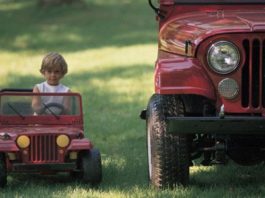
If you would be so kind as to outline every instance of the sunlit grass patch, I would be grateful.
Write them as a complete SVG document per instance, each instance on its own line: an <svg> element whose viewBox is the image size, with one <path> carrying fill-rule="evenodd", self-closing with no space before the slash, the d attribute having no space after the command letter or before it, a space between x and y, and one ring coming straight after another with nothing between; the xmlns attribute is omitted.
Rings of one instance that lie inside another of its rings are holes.
<svg viewBox="0 0 265 198"><path fill-rule="evenodd" d="M32 1L22 1L6 0L0 0L0 5L1 3L0 10L1 11L7 11L18 10L29 6L34 4L34 2Z"/></svg>
<svg viewBox="0 0 265 198"><path fill-rule="evenodd" d="M143 45L135 45L123 47L107 47L96 49L91 49L83 51L79 51L68 56L69 62L73 67L69 69L74 71L90 70L95 68L99 71L103 71L110 67L121 66L119 67L124 67L132 65L140 65L138 66L148 64L152 67L156 56L156 44L145 44Z"/></svg>

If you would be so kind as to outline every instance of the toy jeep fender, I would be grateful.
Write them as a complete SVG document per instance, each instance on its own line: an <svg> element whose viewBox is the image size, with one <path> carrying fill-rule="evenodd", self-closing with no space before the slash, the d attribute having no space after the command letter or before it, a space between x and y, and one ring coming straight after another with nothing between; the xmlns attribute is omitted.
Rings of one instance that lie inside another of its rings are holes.
<svg viewBox="0 0 265 198"><path fill-rule="evenodd" d="M0 91L0 186L3 187L7 184L7 175L12 172L19 173L47 173L68 172L73 176L80 178L84 181L94 184L100 184L102 177L101 157L99 150L94 147L91 141L84 136L83 116L82 107L81 95L77 93L32 93L31 90L15 90L7 89ZM40 107L37 113L31 104L34 99L41 99ZM41 100L45 97L53 97L53 101L62 101L62 104L56 102L46 104ZM65 101L67 101L67 106L65 106Z"/></svg>
<svg viewBox="0 0 265 198"><path fill-rule="evenodd" d="M149 3L156 13L159 27L158 40L158 55L155 67L154 80L155 93L150 99L146 110L141 112L141 118L146 119L147 129L148 161L150 182L158 188L173 187L178 184L185 185L189 184L189 168L192 164L192 160L202 158L202 165L226 164L229 159L241 165L253 165L263 162L265 158L265 41L265 0L160 0L157 7L149 0Z"/></svg>

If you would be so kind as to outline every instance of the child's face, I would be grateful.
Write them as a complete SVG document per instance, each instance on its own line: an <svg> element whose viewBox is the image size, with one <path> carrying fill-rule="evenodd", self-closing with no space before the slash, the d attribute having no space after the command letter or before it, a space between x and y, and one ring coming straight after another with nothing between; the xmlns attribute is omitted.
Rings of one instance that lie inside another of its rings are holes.
<svg viewBox="0 0 265 198"><path fill-rule="evenodd" d="M49 85L58 85L60 80L63 76L63 74L60 68L53 68L51 69L46 69L43 74L45 79L46 79Z"/></svg>

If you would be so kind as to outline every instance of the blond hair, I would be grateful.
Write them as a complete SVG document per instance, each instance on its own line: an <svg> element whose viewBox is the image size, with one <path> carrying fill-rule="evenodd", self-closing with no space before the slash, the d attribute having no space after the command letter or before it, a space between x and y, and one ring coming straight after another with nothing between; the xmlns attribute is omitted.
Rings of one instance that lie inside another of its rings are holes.
<svg viewBox="0 0 265 198"><path fill-rule="evenodd" d="M68 66L63 56L56 52L51 52L44 56L44 57L42 61L40 72L43 74L46 70L50 70L54 68L60 68L62 72L63 76L64 75L68 72Z"/></svg>

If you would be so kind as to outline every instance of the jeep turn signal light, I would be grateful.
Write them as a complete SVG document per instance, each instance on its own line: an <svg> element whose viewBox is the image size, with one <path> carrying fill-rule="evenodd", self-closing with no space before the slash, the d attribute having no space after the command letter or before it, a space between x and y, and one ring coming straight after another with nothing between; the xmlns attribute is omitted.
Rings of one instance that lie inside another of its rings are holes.
<svg viewBox="0 0 265 198"><path fill-rule="evenodd" d="M224 79L223 80L219 82L218 86L218 90L221 96L222 96L227 99L234 99L239 93L239 86L235 79L230 78L226 78Z"/></svg>
<svg viewBox="0 0 265 198"><path fill-rule="evenodd" d="M16 156L15 153L7 153L9 160L16 160Z"/></svg>
<svg viewBox="0 0 265 198"><path fill-rule="evenodd" d="M17 145L21 148L23 149L26 148L30 145L30 141L29 137L25 135L22 135L18 137L17 140Z"/></svg>
<svg viewBox="0 0 265 198"><path fill-rule="evenodd" d="M56 142L58 146L63 148L67 146L68 146L70 141L68 136L64 135L59 135L56 140Z"/></svg>
<svg viewBox="0 0 265 198"><path fill-rule="evenodd" d="M69 157L72 161L73 160L77 159L77 152L70 152Z"/></svg>

